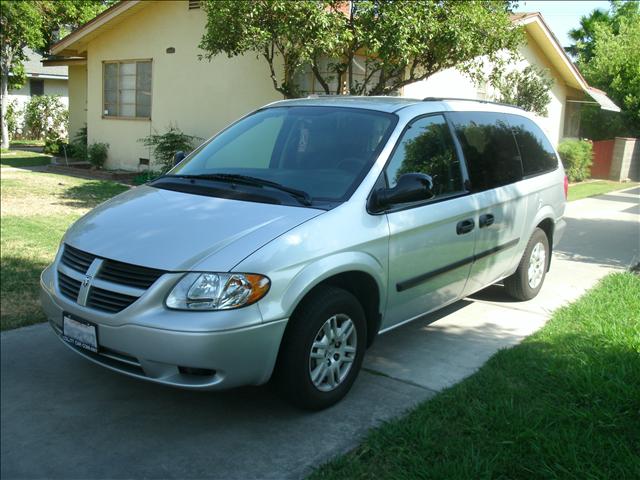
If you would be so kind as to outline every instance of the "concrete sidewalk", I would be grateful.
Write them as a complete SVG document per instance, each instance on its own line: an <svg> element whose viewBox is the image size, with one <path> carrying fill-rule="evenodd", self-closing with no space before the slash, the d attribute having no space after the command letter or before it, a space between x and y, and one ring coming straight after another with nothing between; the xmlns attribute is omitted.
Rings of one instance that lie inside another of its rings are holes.
<svg viewBox="0 0 640 480"><path fill-rule="evenodd" d="M348 398L331 409L312 414L295 410L282 403L268 387L240 389L223 393L195 393L164 388L129 379L84 361L61 345L45 324L2 333L1 338L1 478L209 478L240 479L263 478L300 478L321 463L354 447L370 427L393 417L477 370L497 349L512 345L542 326L554 308L578 297L607 273L628 267L640 254L640 188L570 203L567 208L568 232L556 251L551 271L539 296L528 303L511 302L496 285L421 321L416 321L380 337L367 355L365 367Z"/></svg>

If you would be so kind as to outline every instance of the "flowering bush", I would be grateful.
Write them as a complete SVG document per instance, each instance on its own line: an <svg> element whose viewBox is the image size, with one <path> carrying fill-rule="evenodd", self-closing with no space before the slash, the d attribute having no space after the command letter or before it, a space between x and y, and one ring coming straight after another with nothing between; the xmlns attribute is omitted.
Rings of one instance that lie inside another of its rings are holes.
<svg viewBox="0 0 640 480"><path fill-rule="evenodd" d="M58 96L43 95L41 96L33 96L25 108L24 119L24 133L33 139L56 138L63 138L67 136L68 124L68 111Z"/></svg>

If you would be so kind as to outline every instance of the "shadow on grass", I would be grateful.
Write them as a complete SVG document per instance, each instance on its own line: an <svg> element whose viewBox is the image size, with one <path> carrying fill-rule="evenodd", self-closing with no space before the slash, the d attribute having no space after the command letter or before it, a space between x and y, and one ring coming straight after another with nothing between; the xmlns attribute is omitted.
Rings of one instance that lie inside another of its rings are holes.
<svg viewBox="0 0 640 480"><path fill-rule="evenodd" d="M43 156L10 156L4 153L0 159L0 164L4 166L8 166L16 168L23 168L49 165L51 162L51 157L42 155Z"/></svg>
<svg viewBox="0 0 640 480"><path fill-rule="evenodd" d="M127 191L129 187L111 181L97 180L92 180L65 189L60 196L64 204L71 207L82 208L92 208L120 193Z"/></svg>
<svg viewBox="0 0 640 480"><path fill-rule="evenodd" d="M47 262L20 257L5 255L2 259L2 274L0 278L0 294L2 301L0 324L0 330L5 330L15 328L45 321L45 317L40 308L39 299L39 280L42 270L46 267Z"/></svg>

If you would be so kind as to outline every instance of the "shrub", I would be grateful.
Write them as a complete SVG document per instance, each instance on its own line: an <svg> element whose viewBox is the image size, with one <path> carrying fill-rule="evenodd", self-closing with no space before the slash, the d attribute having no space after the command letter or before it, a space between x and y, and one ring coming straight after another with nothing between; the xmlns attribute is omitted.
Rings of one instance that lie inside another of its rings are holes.
<svg viewBox="0 0 640 480"><path fill-rule="evenodd" d="M590 177L590 169L593 159L592 142L585 140L563 140L558 147L558 152L560 156L569 180L572 182L581 181Z"/></svg>
<svg viewBox="0 0 640 480"><path fill-rule="evenodd" d="M56 137L45 137L45 143L43 148L43 152L52 155L57 155L64 156L66 151L67 156L71 156L69 146L62 138Z"/></svg>
<svg viewBox="0 0 640 480"><path fill-rule="evenodd" d="M553 85L553 81L543 69L533 65L529 65L521 71L515 70L503 76L496 81L496 87L498 91L497 101L518 106L526 110L542 116L547 116L548 112L547 107L551 100L550 90Z"/></svg>
<svg viewBox="0 0 640 480"><path fill-rule="evenodd" d="M151 148L154 159L160 164L162 172L166 172L173 167L175 153L182 150L186 155L193 150L196 144L203 140L202 138L185 134L176 126L170 125L166 133L162 134L155 133L146 137L139 139L144 145Z"/></svg>
<svg viewBox="0 0 640 480"><path fill-rule="evenodd" d="M131 182L135 185L141 185L151 181L157 178L162 175L162 172L150 170L142 172L135 176Z"/></svg>
<svg viewBox="0 0 640 480"><path fill-rule="evenodd" d="M7 124L8 131L10 139L18 138L22 133L23 129L22 125L24 112L18 108L17 104L17 100L13 100L7 104L7 108L5 116L5 120Z"/></svg>
<svg viewBox="0 0 640 480"><path fill-rule="evenodd" d="M24 125L26 132L30 138L41 140L46 137L55 138L59 138L66 137L68 125L68 111L58 96L41 95L32 97L25 108L24 119Z"/></svg>
<svg viewBox="0 0 640 480"><path fill-rule="evenodd" d="M85 126L77 131L72 141L69 145L68 154L72 158L80 160L87 160L87 150L88 140L87 127Z"/></svg>
<svg viewBox="0 0 640 480"><path fill-rule="evenodd" d="M89 161L94 167L99 169L103 166L106 161L108 154L108 149L109 145L106 143L95 142L88 146L87 151L87 156Z"/></svg>

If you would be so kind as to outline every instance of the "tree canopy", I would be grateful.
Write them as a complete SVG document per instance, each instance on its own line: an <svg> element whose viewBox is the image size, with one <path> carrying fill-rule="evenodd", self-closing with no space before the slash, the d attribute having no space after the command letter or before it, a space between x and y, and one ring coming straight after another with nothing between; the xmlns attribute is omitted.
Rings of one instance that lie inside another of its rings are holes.
<svg viewBox="0 0 640 480"><path fill-rule="evenodd" d="M303 0L292 2L285 0L255 0L251 2L238 2L231 0L208 0L204 5L208 20L200 45L206 59L222 54L232 57L255 52L267 61L270 77L275 89L286 97L298 97L303 90L296 75L307 68L325 93L348 93L362 95L377 95L393 93L403 86L426 78L441 70L455 66L469 73L479 70L478 58L482 57L496 64L504 63L503 51L514 52L522 39L521 31L510 22L511 1L470 0L462 2L449 0L434 2L430 0Z"/></svg>
<svg viewBox="0 0 640 480"><path fill-rule="evenodd" d="M594 139L609 138L613 136L627 135L640 136L640 4L636 2L621 2L615 1L608 12L596 10L581 19L581 27L569 32L575 43L567 50L576 56L577 64L589 84L604 91L623 111L621 115L592 108L586 108L583 117L583 133Z"/></svg>
<svg viewBox="0 0 640 480"><path fill-rule="evenodd" d="M6 1L0 2L0 26L2 33L0 50L1 56L0 67L2 79L2 148L8 148L8 134L5 119L8 90L9 85L14 88L20 87L25 81L23 63L26 59L25 48L29 48L40 53L47 53L50 47L56 39L72 29L94 17L116 0L34 0L32 1Z"/></svg>

